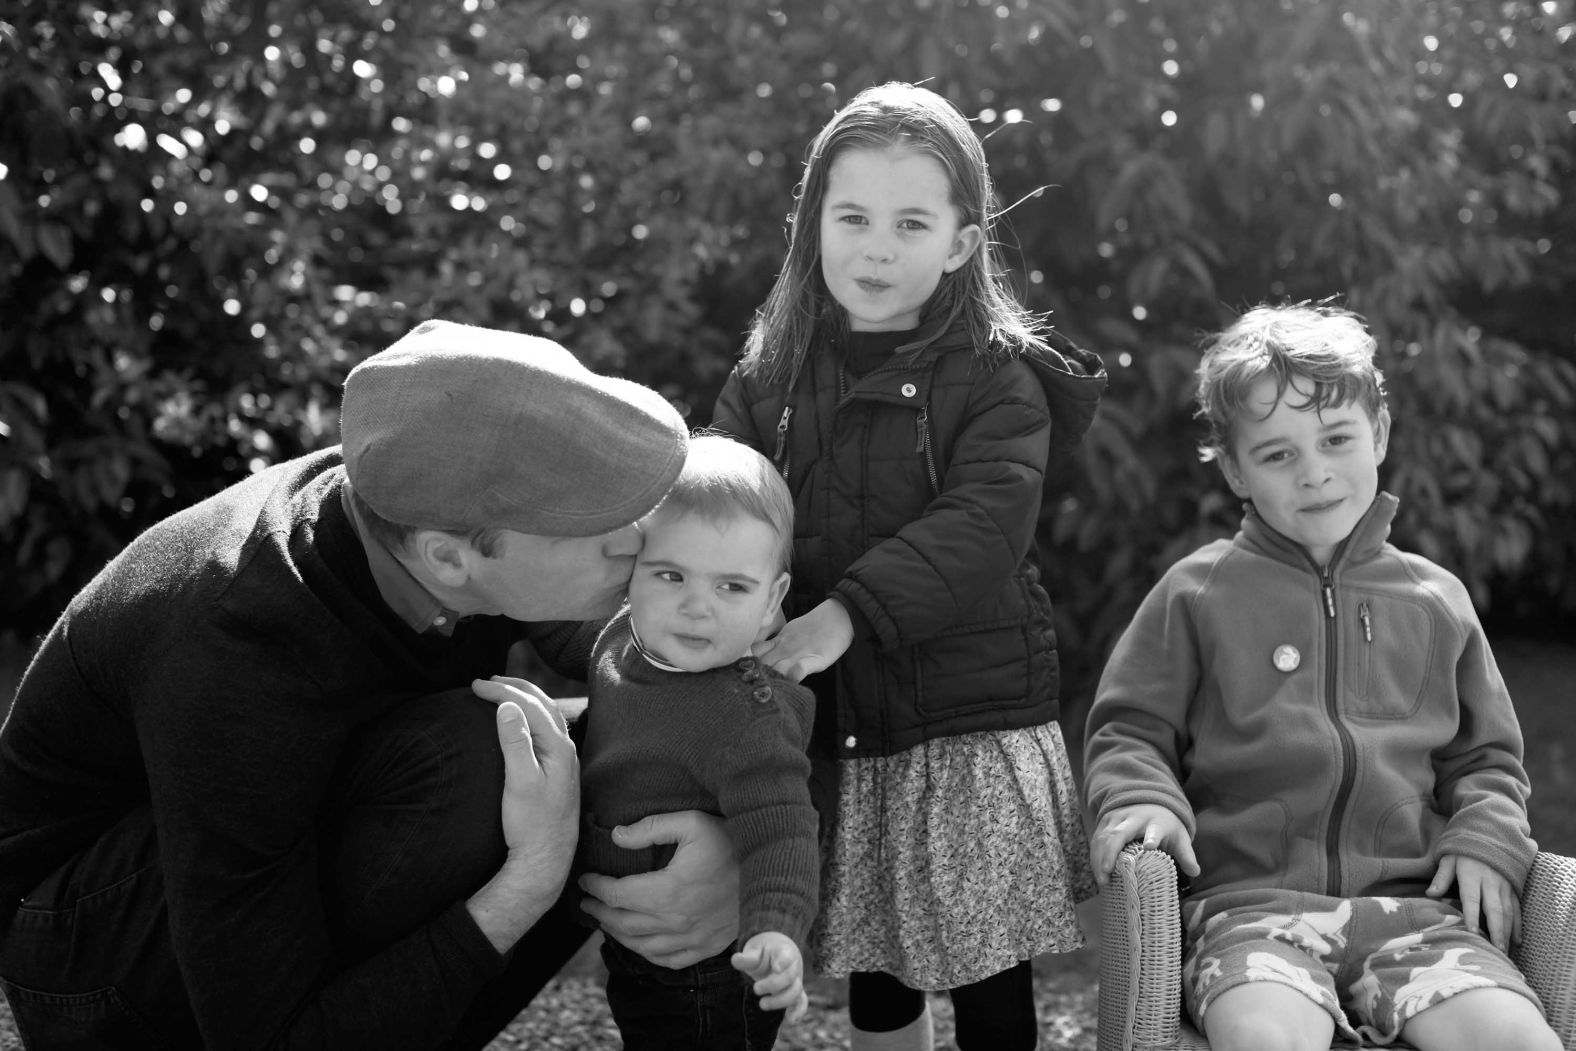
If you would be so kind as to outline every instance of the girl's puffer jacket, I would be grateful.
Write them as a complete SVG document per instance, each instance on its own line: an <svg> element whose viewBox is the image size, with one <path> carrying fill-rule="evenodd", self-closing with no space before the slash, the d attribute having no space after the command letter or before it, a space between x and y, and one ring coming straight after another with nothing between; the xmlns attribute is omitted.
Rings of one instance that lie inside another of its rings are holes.
<svg viewBox="0 0 1576 1051"><path fill-rule="evenodd" d="M935 737L1040 724L1057 715L1059 679L1051 605L1042 585L1034 541L1047 465L1066 455L1088 429L1107 379L1097 356L1061 340L1056 351L1027 354L989 369L977 360L964 334L953 330L918 351L901 348L887 363L858 379L844 375L837 352L810 355L795 383L767 384L733 371L719 397L712 425L766 453L784 472L794 493L796 516L789 618L805 614L833 593L855 612L856 639L835 668L835 692L818 684L817 743L840 759L893 754Z"/></svg>

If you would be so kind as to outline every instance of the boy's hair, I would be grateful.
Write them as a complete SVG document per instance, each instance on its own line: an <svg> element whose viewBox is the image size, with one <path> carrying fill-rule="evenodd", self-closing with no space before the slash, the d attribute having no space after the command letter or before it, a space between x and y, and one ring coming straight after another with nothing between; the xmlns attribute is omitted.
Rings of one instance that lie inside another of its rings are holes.
<svg viewBox="0 0 1576 1051"><path fill-rule="evenodd" d="M657 509L658 514L697 515L715 523L743 514L767 524L777 537L776 564L781 572L789 571L791 563L794 509L787 483L763 455L726 435L699 430L691 436L686 461L675 483Z"/></svg>
<svg viewBox="0 0 1576 1051"><path fill-rule="evenodd" d="M1357 401L1373 421L1377 420L1387 404L1382 372L1373 364L1377 343L1358 314L1324 303L1305 302L1278 306L1261 305L1248 311L1229 327L1205 339L1198 375L1196 416L1206 420L1210 433L1199 452L1205 462L1232 455L1233 419L1249 411L1248 398L1253 385L1264 376L1274 377L1278 404L1296 376L1313 384L1312 395L1292 409L1320 411Z"/></svg>
<svg viewBox="0 0 1576 1051"><path fill-rule="evenodd" d="M1041 320L1025 311L1002 282L1002 271L992 233L999 209L982 143L962 114L946 98L916 85L894 82L864 90L834 115L811 143L788 226L789 246L785 262L763 307L756 315L748 337L741 367L776 383L792 380L824 325L837 332L847 328L846 313L829 293L820 269L820 216L832 163L844 150L903 147L934 158L946 173L951 203L957 208L961 226L978 225L983 233L978 251L953 272L944 275L921 314L921 325L940 320L932 339L957 323L965 324L976 353L992 362L1044 343L1037 331Z"/></svg>

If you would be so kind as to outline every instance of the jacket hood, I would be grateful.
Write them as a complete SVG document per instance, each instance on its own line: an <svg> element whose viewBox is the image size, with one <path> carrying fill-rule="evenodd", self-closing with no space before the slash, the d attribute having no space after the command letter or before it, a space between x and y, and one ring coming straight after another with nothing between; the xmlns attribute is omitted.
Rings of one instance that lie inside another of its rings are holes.
<svg viewBox="0 0 1576 1051"><path fill-rule="evenodd" d="M1107 386L1108 376L1100 358L1093 352L1077 346L1073 341L1058 331L1053 330L1046 334L1047 349L1028 352L1022 358L1030 365L1045 391L1053 422L1051 442L1051 458L1053 462L1079 444L1092 423L1099 402Z"/></svg>

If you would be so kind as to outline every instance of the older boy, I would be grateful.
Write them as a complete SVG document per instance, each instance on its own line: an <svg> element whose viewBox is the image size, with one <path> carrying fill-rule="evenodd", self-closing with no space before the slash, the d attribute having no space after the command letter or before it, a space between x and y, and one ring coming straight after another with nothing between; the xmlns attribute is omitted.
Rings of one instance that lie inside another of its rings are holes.
<svg viewBox="0 0 1576 1051"><path fill-rule="evenodd" d="M1208 544L1172 567L1147 597L1110 657L1086 732L1086 787L1096 823L1092 862L1104 880L1124 844L1136 840L1170 851L1193 881L1185 903L1184 989L1188 1008L1217 1051L1328 1047L1332 1037L1409 1042L1426 1051L1488 1047L1559 1051L1536 998L1504 951L1518 932L1518 895L1536 851L1527 824L1521 738L1514 712L1466 591L1451 573L1385 542L1397 502L1376 485L1391 426L1372 339L1356 315L1306 304L1253 309L1208 344L1199 371L1198 404L1212 431L1205 452L1248 506L1237 537Z"/></svg>
<svg viewBox="0 0 1576 1051"><path fill-rule="evenodd" d="M817 909L817 820L809 798L807 745L815 709L809 688L782 678L749 655L753 641L776 623L788 583L793 504L785 482L763 455L722 435L692 436L685 466L662 504L641 523L646 538L630 581L628 605L602 631L593 658L582 772L583 825L579 853L582 868L625 876L662 865L660 854L645 858L614 848L609 830L657 811L697 809L722 815L740 861L740 949L676 970L655 965L613 941L604 944L610 1006L630 1050L770 1048L786 1008L796 1015L804 1010L802 942Z"/></svg>

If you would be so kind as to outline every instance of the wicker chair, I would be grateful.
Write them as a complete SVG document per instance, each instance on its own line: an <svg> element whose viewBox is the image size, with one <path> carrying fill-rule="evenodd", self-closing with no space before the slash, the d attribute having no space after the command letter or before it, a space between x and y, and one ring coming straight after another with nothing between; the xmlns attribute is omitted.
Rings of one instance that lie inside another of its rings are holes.
<svg viewBox="0 0 1576 1051"><path fill-rule="evenodd" d="M1184 1018L1181 1006L1181 934L1175 865L1168 854L1134 845L1123 850L1104 895L1102 913L1097 1051L1140 1051L1181 1049L1207 1051L1209 1044ZM1512 954L1542 1000L1550 1023L1566 1047L1576 1051L1576 859L1541 852L1537 857L1524 889L1522 902L1523 938Z"/></svg>

